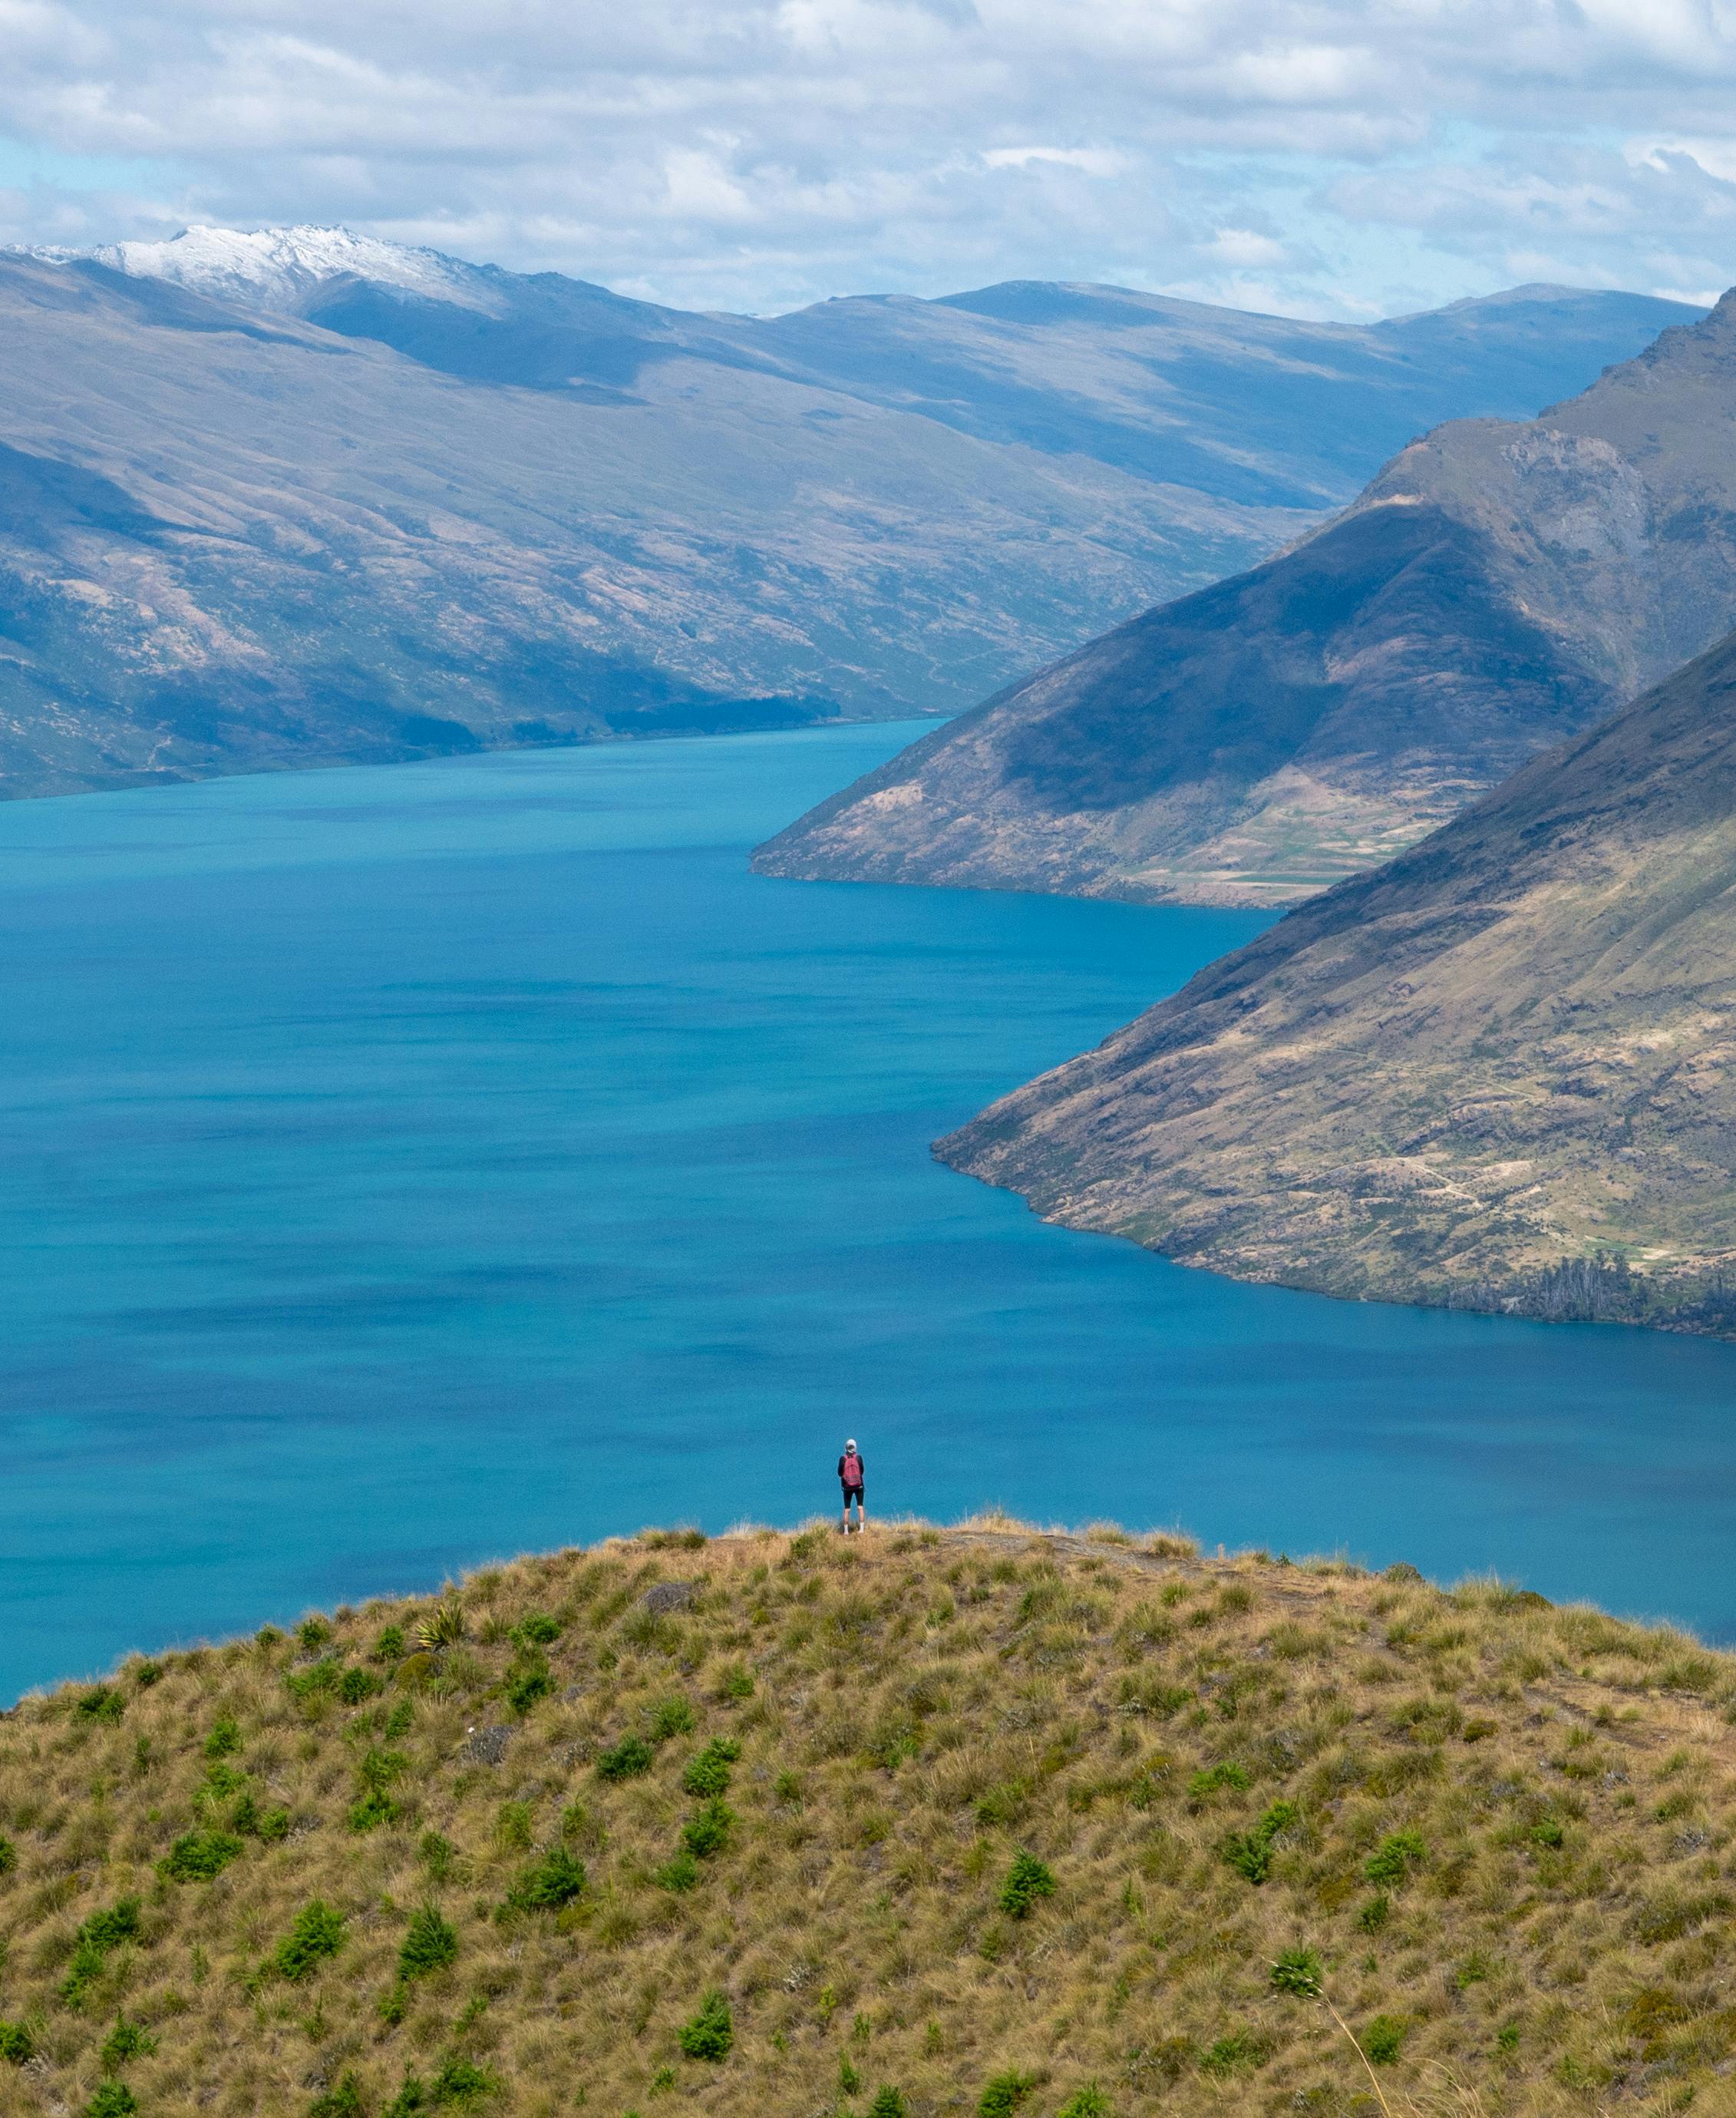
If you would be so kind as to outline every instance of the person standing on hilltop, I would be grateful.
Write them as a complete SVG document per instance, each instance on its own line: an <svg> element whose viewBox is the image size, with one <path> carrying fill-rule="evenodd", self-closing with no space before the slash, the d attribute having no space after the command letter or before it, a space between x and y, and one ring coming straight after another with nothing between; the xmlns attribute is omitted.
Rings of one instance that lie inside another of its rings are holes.
<svg viewBox="0 0 1736 2118"><path fill-rule="evenodd" d="M838 1469L843 1495L843 1533L852 1533L851 1509L853 1500L856 1509L856 1528L858 1533L866 1526L865 1479L866 1471L865 1460L858 1453L856 1441L852 1438L846 1441L844 1452L838 1460Z"/></svg>

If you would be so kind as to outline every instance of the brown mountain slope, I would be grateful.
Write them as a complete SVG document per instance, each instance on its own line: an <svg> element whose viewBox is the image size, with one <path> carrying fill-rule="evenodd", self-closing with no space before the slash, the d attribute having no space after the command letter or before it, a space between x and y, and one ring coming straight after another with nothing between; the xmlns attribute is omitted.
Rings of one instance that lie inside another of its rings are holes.
<svg viewBox="0 0 1736 2118"><path fill-rule="evenodd" d="M1724 1289L1736 1237L1736 636L1596 731L1542 759L1412 852L1309 903L1090 1053L1025 1087L938 1145L952 1165L1025 1193L1046 1218L1126 1236L1178 1258L1235 1274L1349 1296L1627 1319L1736 1333L1736 1293Z"/></svg>
<svg viewBox="0 0 1736 2118"><path fill-rule="evenodd" d="M1539 751L1599 719L1725 633L1736 614L1736 294L1699 324L1674 329L1577 398L1526 423L1470 420L1443 427L1395 459L1346 514L1254 571L1144 615L938 732L797 822L755 855L764 872L1217 903L1290 903L1410 844Z"/></svg>

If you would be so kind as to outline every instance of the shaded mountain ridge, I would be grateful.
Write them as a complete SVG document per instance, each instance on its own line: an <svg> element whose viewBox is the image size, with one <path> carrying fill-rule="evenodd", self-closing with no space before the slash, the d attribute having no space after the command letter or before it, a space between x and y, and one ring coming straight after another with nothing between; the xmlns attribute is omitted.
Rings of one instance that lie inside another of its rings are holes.
<svg viewBox="0 0 1736 2118"><path fill-rule="evenodd" d="M1347 511L1250 571L1146 613L984 705L800 820L755 854L763 872L792 876L1051 890L1140 899L1281 905L1399 851L1548 745L1595 722L1729 630L1736 616L1736 298L1728 295L1703 322L1676 327L1575 398L1522 423L1478 419L1447 424L1401 452Z"/></svg>
<svg viewBox="0 0 1736 2118"><path fill-rule="evenodd" d="M1413 850L1312 900L1104 1043L999 1103L936 1148L953 1167L1023 1192L1046 1218L1125 1236L1189 1264L1337 1295L1628 1320L1736 1334L1736 650L1734 635L1600 728L1541 759Z"/></svg>

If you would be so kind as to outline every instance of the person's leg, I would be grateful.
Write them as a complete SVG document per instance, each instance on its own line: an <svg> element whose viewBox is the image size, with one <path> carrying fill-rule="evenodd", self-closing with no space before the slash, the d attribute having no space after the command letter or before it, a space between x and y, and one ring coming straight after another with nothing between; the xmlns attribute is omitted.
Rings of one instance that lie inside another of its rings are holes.
<svg viewBox="0 0 1736 2118"><path fill-rule="evenodd" d="M841 1532L847 1535L849 1532L850 1490L845 1487L842 1491L842 1505Z"/></svg>
<svg viewBox="0 0 1736 2118"><path fill-rule="evenodd" d="M857 1508L857 1528L859 1532L866 1527L866 1491L865 1485L856 1490L856 1496Z"/></svg>

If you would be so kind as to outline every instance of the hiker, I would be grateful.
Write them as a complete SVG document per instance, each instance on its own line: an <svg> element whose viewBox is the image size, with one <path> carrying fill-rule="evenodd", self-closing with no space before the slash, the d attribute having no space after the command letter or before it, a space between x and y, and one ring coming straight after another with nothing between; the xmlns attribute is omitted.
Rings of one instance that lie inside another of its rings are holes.
<svg viewBox="0 0 1736 2118"><path fill-rule="evenodd" d="M851 1509L853 1500L857 1513L855 1527L858 1533L866 1525L865 1480L866 1462L857 1452L856 1442L852 1438L846 1441L844 1453L838 1460L838 1469L843 1495L843 1533L852 1533Z"/></svg>

